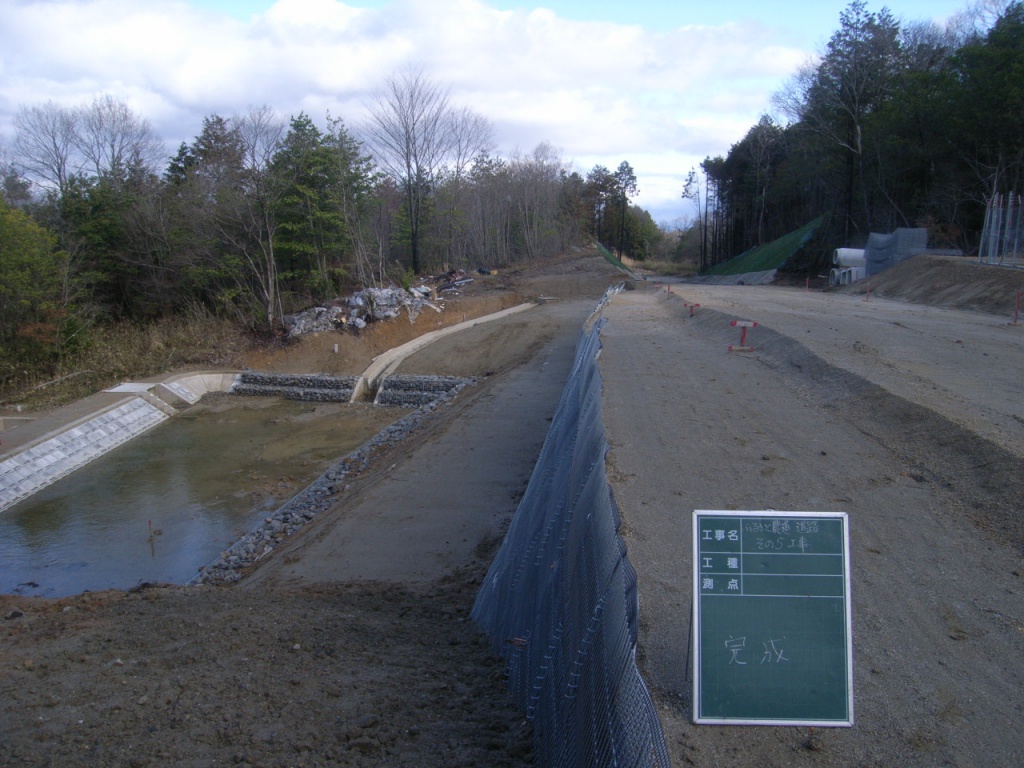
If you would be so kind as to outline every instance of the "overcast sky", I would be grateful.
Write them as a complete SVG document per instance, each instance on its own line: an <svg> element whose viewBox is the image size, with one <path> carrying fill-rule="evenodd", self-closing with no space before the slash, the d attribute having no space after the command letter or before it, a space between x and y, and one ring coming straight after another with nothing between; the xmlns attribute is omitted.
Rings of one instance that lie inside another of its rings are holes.
<svg viewBox="0 0 1024 768"><path fill-rule="evenodd" d="M641 191L635 201L664 224L693 213L679 197L685 175L705 157L726 153L770 107L770 96L810 57L823 49L847 3L839 0L555 0L541 4L500 0L71 0L0 0L0 137L9 141L16 109L50 100L74 106L101 94L116 96L152 123L172 154L183 140L191 142L200 131L203 117L215 113L226 117L266 104L286 118L304 111L323 128L327 112L356 129L383 78L408 65L419 67L434 81L451 87L453 104L471 106L494 124L499 153L526 152L547 141L583 174L599 162L613 171L623 159L631 162ZM899 19L944 21L967 4L965 0L892 0L887 6ZM869 11L880 11L882 3L868 2Z"/></svg>

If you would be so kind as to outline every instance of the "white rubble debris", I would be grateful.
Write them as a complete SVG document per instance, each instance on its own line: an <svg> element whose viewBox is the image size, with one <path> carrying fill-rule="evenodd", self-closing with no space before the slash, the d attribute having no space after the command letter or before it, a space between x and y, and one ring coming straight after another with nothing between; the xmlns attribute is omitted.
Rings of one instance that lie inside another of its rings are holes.
<svg viewBox="0 0 1024 768"><path fill-rule="evenodd" d="M300 313L284 316L283 321L290 337L313 332L335 330L345 327L361 329L371 322L396 318L405 310L410 322L414 322L425 306L437 312L442 308L426 299L434 293L431 288L421 285L408 291L399 287L370 288L359 291L344 299L337 299L327 306L314 307Z"/></svg>

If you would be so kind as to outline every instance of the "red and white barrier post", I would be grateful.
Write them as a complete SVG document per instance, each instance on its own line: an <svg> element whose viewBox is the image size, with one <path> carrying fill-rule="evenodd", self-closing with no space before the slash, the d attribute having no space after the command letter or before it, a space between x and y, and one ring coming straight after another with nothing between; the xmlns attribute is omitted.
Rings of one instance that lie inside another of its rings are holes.
<svg viewBox="0 0 1024 768"><path fill-rule="evenodd" d="M729 345L728 351L735 352L750 352L755 349L751 346L746 346L746 341L747 329L757 327L757 322L753 321L747 321L735 320L730 323L734 327L739 327L741 330L740 345Z"/></svg>

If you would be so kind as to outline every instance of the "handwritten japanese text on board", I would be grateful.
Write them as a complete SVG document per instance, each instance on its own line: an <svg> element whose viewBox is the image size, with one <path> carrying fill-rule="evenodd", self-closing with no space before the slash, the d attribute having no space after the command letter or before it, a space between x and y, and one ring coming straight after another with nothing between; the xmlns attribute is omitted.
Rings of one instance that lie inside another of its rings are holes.
<svg viewBox="0 0 1024 768"><path fill-rule="evenodd" d="M847 517L844 513L744 512L695 511L694 516L694 618L695 638L694 691L695 721L699 723L851 725L853 720Z"/></svg>

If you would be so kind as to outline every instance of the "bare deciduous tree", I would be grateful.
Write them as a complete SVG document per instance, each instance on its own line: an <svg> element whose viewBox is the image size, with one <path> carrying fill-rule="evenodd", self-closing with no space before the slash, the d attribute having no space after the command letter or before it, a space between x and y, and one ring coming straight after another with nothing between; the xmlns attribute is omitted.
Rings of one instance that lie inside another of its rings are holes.
<svg viewBox="0 0 1024 768"><path fill-rule="evenodd" d="M476 158L470 173L471 193L467 202L469 225L470 248L483 260L493 265L505 265L513 260L511 201L514 193L509 164L500 158L493 158L484 153Z"/></svg>
<svg viewBox="0 0 1024 768"><path fill-rule="evenodd" d="M55 188L63 195L67 191L69 179L75 172L74 160L76 149L77 125L79 117L77 110L63 106L51 100L44 104L20 108L14 117L15 134L13 149L21 168L33 179Z"/></svg>
<svg viewBox="0 0 1024 768"><path fill-rule="evenodd" d="M437 190L436 210L441 241L445 249L445 269L455 266L466 266L468 262L467 202L464 198L467 192L466 177L474 159L493 148L493 128L487 119L467 108L450 112L449 119L452 136L450 156L442 182Z"/></svg>
<svg viewBox="0 0 1024 768"><path fill-rule="evenodd" d="M509 165L513 200L526 258L538 258L545 255L544 246L553 240L558 210L558 196L561 185L561 173L564 166L558 151L550 144L543 142L536 147L530 155L522 156L514 153Z"/></svg>
<svg viewBox="0 0 1024 768"><path fill-rule="evenodd" d="M494 145L493 127L488 119L468 108L451 111L450 117L451 143L451 162L455 177L462 178L475 157L483 153L491 151Z"/></svg>
<svg viewBox="0 0 1024 768"><path fill-rule="evenodd" d="M1013 4L1014 0L976 0L961 11L953 15L947 23L946 30L956 47L961 47L974 38L984 35L1008 9Z"/></svg>
<svg viewBox="0 0 1024 768"><path fill-rule="evenodd" d="M430 81L421 70L406 69L387 79L384 89L369 108L370 117L364 128L364 134L379 166L401 185L410 228L410 241L413 272L419 272L421 265L421 251L425 201L438 173L457 151L464 155L473 142L470 138L479 133L479 126L473 121L459 115L450 106L450 90Z"/></svg>
<svg viewBox="0 0 1024 768"><path fill-rule="evenodd" d="M147 119L139 117L123 102L109 95L96 97L91 104L78 110L78 117L76 121L75 144L82 156L86 167L97 177L124 178L135 170L153 172L163 155L163 147Z"/></svg>
<svg viewBox="0 0 1024 768"><path fill-rule="evenodd" d="M73 175L80 174L124 180L133 172L152 173L162 159L163 147L148 121L138 116L123 102L110 95L98 97L88 106L69 107L50 101L44 104L20 108L14 119L15 128L14 151L20 166L29 177L64 194Z"/></svg>
<svg viewBox="0 0 1024 768"><path fill-rule="evenodd" d="M277 229L276 204L284 188L272 173L273 156L285 132L285 124L270 107L251 108L247 114L234 120L243 151L242 169L237 186L229 197L218 225L221 234L240 258L245 268L239 276L242 290L257 304L268 329L273 329L280 320L282 313L278 268L274 250L274 240Z"/></svg>

